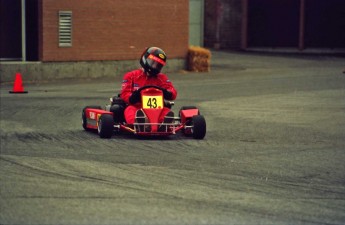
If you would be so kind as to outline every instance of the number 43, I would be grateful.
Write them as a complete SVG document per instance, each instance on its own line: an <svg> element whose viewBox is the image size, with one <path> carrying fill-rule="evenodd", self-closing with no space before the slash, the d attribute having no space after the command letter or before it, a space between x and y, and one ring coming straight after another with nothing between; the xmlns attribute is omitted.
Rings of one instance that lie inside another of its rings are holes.
<svg viewBox="0 0 345 225"><path fill-rule="evenodd" d="M148 98L147 105L148 108L157 108L157 99L155 98Z"/></svg>

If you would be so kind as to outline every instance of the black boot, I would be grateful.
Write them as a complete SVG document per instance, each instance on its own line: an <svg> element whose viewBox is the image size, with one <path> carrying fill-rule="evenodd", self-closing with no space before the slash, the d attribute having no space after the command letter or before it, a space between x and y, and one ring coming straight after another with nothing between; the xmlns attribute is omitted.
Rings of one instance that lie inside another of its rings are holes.
<svg viewBox="0 0 345 225"><path fill-rule="evenodd" d="M171 111L169 111L165 117L162 125L159 126L158 131L161 132L168 132L168 128L173 124L174 120L174 113Z"/></svg>

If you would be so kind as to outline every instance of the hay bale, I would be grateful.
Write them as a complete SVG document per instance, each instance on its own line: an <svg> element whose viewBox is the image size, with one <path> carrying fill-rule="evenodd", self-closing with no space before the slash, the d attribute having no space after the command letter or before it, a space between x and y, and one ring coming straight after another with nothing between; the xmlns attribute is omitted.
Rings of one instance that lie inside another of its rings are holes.
<svg viewBox="0 0 345 225"><path fill-rule="evenodd" d="M211 52L207 49L200 47L194 46L190 46L188 50L188 70L198 72L209 72L210 70Z"/></svg>

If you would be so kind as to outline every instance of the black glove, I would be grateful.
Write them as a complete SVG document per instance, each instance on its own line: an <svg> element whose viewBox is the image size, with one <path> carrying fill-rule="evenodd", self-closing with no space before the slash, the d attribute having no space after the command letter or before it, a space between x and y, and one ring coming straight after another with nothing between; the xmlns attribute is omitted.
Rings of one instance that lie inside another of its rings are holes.
<svg viewBox="0 0 345 225"><path fill-rule="evenodd" d="M163 95L165 99L170 100L172 100L173 95L172 92L171 92L166 89L163 90Z"/></svg>
<svg viewBox="0 0 345 225"><path fill-rule="evenodd" d="M129 102L132 104L134 104L140 101L141 94L140 93L137 89L136 92L135 90L129 98Z"/></svg>

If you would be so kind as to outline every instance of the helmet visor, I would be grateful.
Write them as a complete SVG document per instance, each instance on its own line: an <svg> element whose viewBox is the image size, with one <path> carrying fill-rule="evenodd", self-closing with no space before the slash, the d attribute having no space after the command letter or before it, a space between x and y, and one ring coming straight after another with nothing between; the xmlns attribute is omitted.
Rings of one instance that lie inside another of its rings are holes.
<svg viewBox="0 0 345 225"><path fill-rule="evenodd" d="M155 56L151 54L147 57L147 65L153 69L159 71L160 71L165 64L166 64L164 60L160 59L160 58Z"/></svg>

